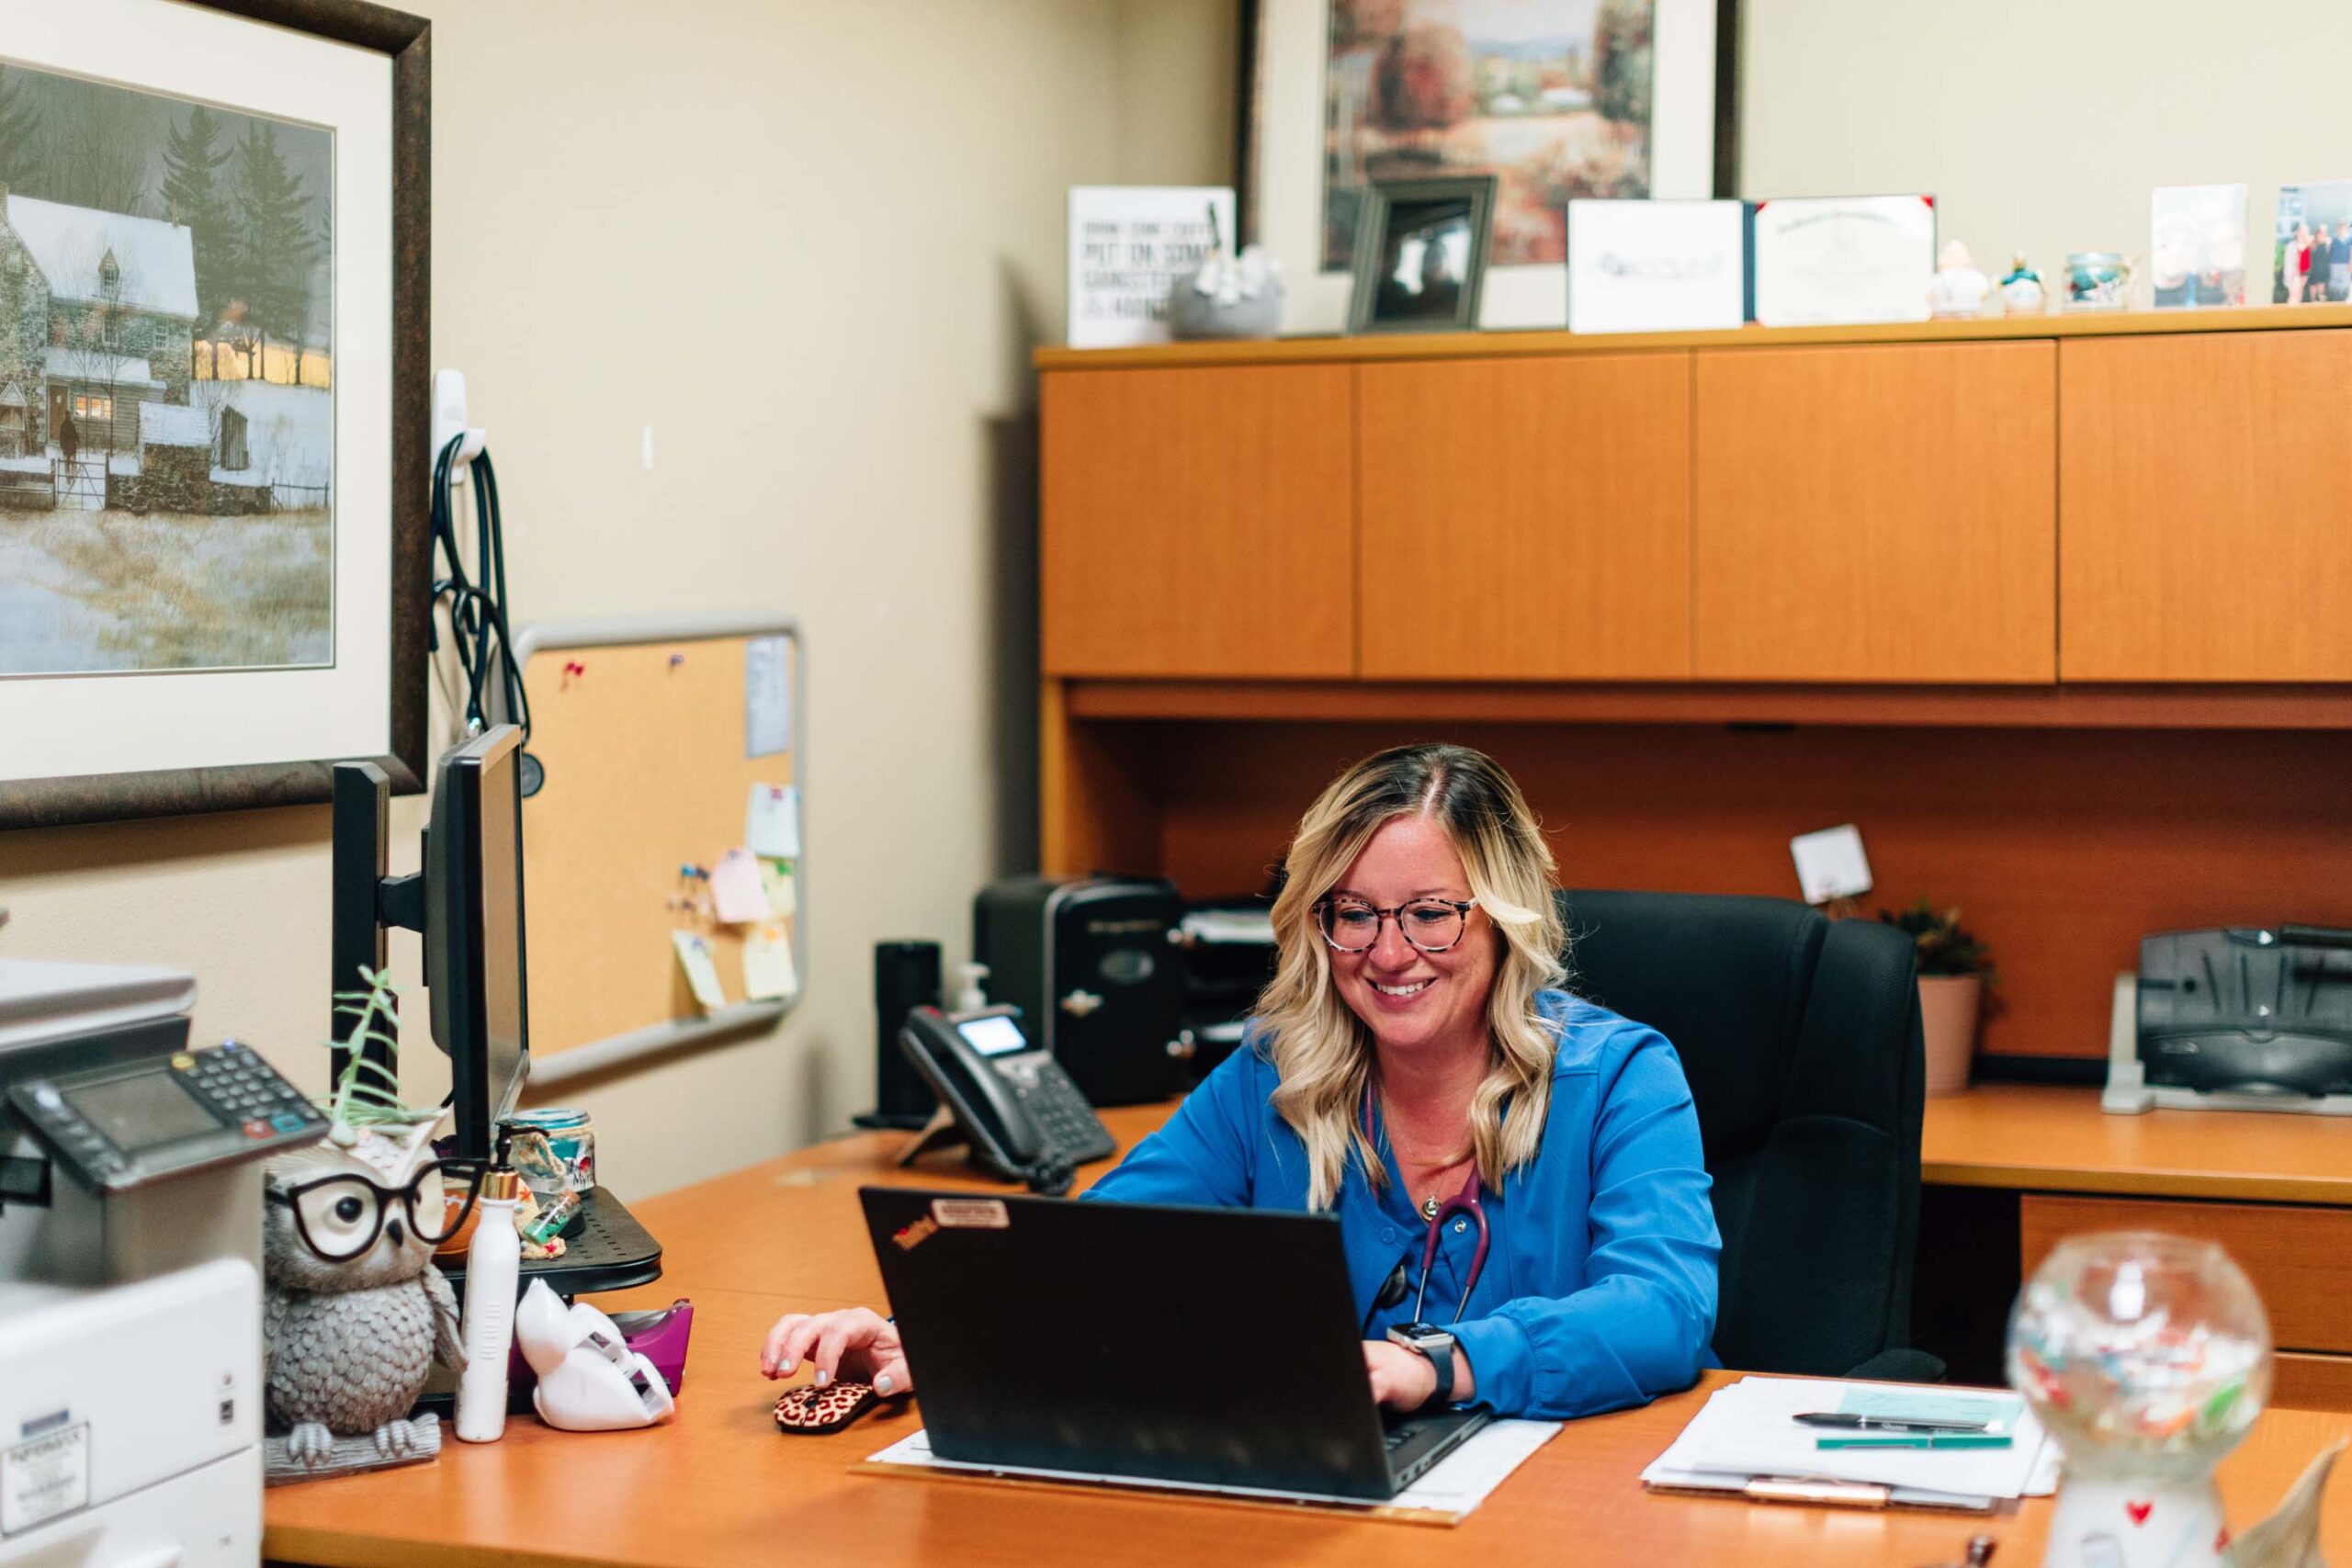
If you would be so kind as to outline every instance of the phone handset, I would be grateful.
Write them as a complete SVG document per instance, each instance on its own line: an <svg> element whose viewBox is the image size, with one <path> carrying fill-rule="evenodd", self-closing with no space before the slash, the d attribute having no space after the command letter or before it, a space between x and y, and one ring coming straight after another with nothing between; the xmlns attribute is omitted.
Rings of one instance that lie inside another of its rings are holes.
<svg viewBox="0 0 2352 1568"><path fill-rule="evenodd" d="M899 1036L900 1046L972 1144L975 1153L1010 1177L1025 1180L1027 1168L1046 1152L1046 1138L1009 1082L964 1032L974 1023L998 1019L1010 1038L1006 1050L1023 1047L1011 1008L998 1008L953 1021L933 1007L910 1009Z"/></svg>

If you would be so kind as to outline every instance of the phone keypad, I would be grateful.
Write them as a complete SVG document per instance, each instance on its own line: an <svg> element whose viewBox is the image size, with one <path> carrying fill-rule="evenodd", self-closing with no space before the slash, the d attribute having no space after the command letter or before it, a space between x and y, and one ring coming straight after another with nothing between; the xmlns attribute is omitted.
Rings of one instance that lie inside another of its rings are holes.
<svg viewBox="0 0 2352 1568"><path fill-rule="evenodd" d="M1083 1096L1060 1070L1048 1063L1029 1080L1015 1083L1015 1097L1035 1121L1056 1155L1073 1165L1108 1157L1116 1152L1116 1144Z"/></svg>
<svg viewBox="0 0 2352 1568"><path fill-rule="evenodd" d="M175 1056L172 1064L186 1087L226 1122L241 1125L247 1136L258 1139L324 1122L324 1116L265 1061L243 1043L232 1041L216 1047Z"/></svg>

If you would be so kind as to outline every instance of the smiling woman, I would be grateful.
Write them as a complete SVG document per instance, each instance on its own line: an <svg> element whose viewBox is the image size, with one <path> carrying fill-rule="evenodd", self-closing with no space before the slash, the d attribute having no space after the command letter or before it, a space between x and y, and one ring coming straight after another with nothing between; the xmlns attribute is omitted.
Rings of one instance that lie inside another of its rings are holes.
<svg viewBox="0 0 2352 1568"><path fill-rule="evenodd" d="M1362 1319L1365 1371L1377 1402L1395 1410L1475 1404L1502 1415L1557 1418L1624 1407L1689 1385L1712 1358L1720 1244L1691 1099L1674 1049L1656 1031L1566 994L1553 863L1540 827L1508 773L1475 750L1433 744L1385 750L1347 770L1309 807L1292 842L1272 919L1281 959L1245 1043L1086 1197L1091 1200L1329 1212L1338 1218ZM763 1347L763 1370L785 1377L810 1359L821 1382L846 1375L904 1393L909 1373L893 1326L869 1311L784 1318Z"/></svg>

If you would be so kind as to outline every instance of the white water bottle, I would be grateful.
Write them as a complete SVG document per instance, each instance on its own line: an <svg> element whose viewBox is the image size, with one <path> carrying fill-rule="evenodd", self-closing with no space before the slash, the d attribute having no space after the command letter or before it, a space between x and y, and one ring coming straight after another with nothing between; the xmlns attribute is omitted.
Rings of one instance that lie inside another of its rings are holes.
<svg viewBox="0 0 2352 1568"><path fill-rule="evenodd" d="M462 1327L467 1357L457 1398L456 1435L467 1442L489 1442L502 1437L506 1415L509 1359L519 1280L520 1243L514 1221L521 1186L519 1173L502 1163L484 1174L474 1232L469 1245Z"/></svg>

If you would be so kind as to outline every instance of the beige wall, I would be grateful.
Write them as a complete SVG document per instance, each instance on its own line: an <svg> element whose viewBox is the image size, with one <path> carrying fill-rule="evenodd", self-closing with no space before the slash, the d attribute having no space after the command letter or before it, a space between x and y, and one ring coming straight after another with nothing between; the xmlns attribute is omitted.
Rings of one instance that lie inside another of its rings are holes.
<svg viewBox="0 0 2352 1568"><path fill-rule="evenodd" d="M1059 336L1065 187L1120 177L1112 86L1127 9L1095 0L958 0L881 5L732 0L651 7L635 0L411 0L435 18L434 362L469 371L475 421L489 429L509 523L509 568L518 620L768 604L799 615L811 649L807 776L811 958L808 1000L778 1033L562 1094L595 1113L610 1180L640 1194L750 1163L839 1127L872 1096L871 943L886 936L933 935L963 956L972 890L991 874L1035 863L1034 342ZM179 964L200 977L199 1036L244 1035L312 1087L323 1083L328 871L323 809L0 835L0 953ZM412 865L422 802L400 802L395 839ZM447 1079L424 1046L417 1083L436 1098ZM641 468L640 430L656 426L657 468ZM394 954L413 976L413 941Z"/></svg>
<svg viewBox="0 0 2352 1568"><path fill-rule="evenodd" d="M2159 185L2244 182L2250 186L2248 299L2267 303L2271 217L2279 183L2352 177L2352 139L2333 130L2328 94L2352 75L2352 17L2331 6L2262 7L2240 13L2172 0L2122 6L2062 6L2030 0L1937 6L1871 0L1744 0L1743 193L1749 197L1920 190L1938 196L1943 237L1962 239L1986 270L2023 248L2049 281L2067 251L2108 249L2141 256L2149 245L2149 190Z"/></svg>

